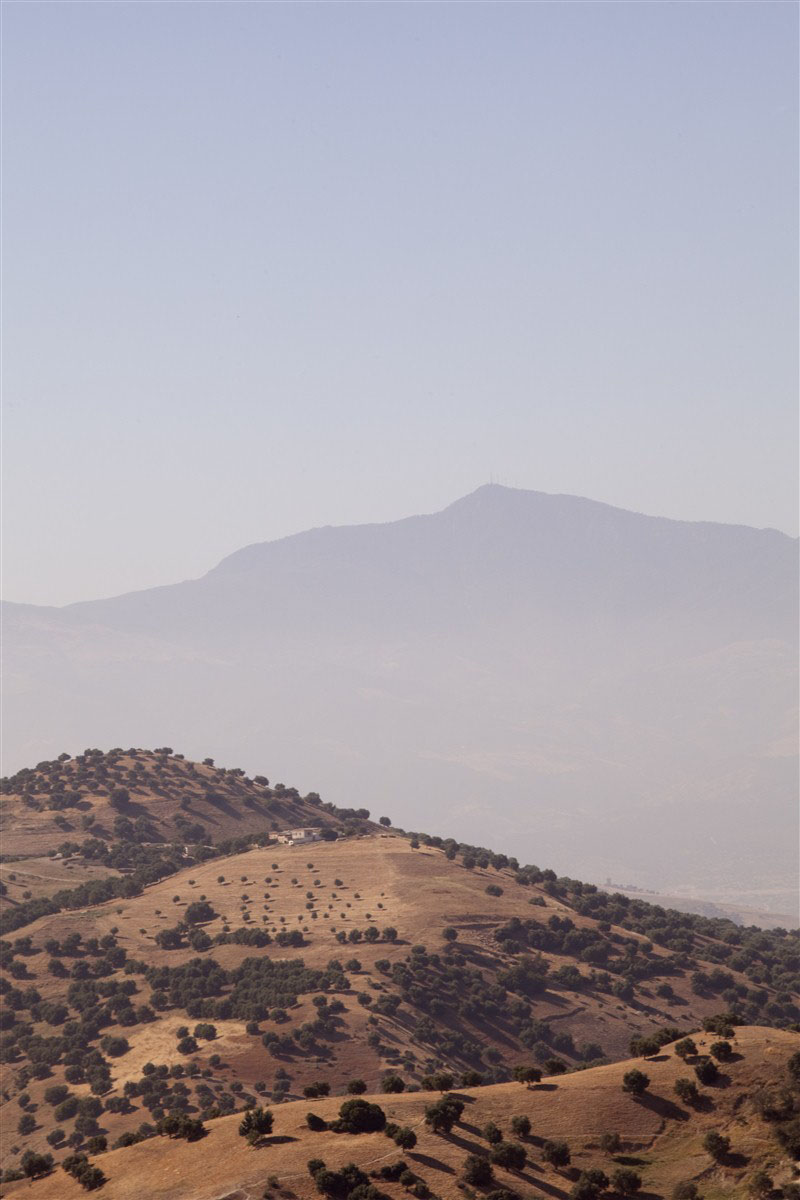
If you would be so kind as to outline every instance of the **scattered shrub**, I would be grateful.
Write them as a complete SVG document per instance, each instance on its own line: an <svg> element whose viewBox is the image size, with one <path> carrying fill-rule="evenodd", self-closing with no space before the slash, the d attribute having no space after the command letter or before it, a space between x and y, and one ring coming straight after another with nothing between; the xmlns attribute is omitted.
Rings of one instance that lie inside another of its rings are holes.
<svg viewBox="0 0 800 1200"><path fill-rule="evenodd" d="M720 1162L726 1157L730 1149L730 1139L726 1136L719 1133L718 1131L712 1130L707 1133L703 1139L703 1147L715 1161Z"/></svg>
<svg viewBox="0 0 800 1200"><path fill-rule="evenodd" d="M525 1115L517 1115L512 1117L511 1122L511 1128L516 1137L529 1137L531 1130L531 1120Z"/></svg>
<svg viewBox="0 0 800 1200"><path fill-rule="evenodd" d="M615 1191L624 1196L629 1196L634 1195L640 1190L642 1182L641 1177L636 1171L630 1168L619 1168L612 1177L611 1183Z"/></svg>

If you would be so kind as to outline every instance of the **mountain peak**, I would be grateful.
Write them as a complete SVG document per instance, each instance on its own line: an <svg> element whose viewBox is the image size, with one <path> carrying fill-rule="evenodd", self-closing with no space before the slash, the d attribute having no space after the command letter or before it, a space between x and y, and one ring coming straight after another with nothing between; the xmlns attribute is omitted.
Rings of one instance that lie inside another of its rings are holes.
<svg viewBox="0 0 800 1200"><path fill-rule="evenodd" d="M795 828L794 732L797 545L785 535L743 527L651 517L580 497L519 489L485 484L439 512L382 524L323 528L242 549L200 580L42 614L23 610L6 629L7 722L3 750L19 763L80 742L208 742L216 753L257 764L269 748L285 778L320 777L334 800L379 795L419 829L434 811L441 828L456 822L463 838L507 833L510 845L566 863L589 878L613 877L670 890L692 886L712 900L732 879L751 892L795 882L791 839L774 831ZM692 822L692 847L686 850L682 821Z"/></svg>

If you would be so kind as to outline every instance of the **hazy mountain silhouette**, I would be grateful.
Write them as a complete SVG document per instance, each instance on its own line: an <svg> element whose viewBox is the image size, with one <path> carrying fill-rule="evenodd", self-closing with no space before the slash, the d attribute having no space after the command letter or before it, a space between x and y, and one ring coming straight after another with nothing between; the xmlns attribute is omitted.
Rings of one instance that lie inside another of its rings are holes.
<svg viewBox="0 0 800 1200"><path fill-rule="evenodd" d="M163 745L295 781L338 803L364 805L403 824L502 848L576 876L740 896L785 906L795 873L796 790L797 542L777 531L651 518L580 498L514 490L490 484L437 513L385 524L320 529L236 551L201 579L60 609L6 605L6 770L89 745Z"/></svg>

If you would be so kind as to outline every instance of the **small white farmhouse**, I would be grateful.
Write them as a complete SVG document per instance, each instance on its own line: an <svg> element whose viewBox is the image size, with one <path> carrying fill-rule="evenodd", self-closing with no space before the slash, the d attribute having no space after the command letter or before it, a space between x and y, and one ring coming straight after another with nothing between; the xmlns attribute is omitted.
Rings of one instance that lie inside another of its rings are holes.
<svg viewBox="0 0 800 1200"><path fill-rule="evenodd" d="M276 836L279 843L291 845L312 842L318 840L319 836L319 830L314 828L300 828L298 829L286 830L279 832Z"/></svg>

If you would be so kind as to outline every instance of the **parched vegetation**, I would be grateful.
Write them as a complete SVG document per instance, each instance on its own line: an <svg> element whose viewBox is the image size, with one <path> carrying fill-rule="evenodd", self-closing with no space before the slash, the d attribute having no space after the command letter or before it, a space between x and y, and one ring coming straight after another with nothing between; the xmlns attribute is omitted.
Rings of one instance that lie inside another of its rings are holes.
<svg viewBox="0 0 800 1200"><path fill-rule="evenodd" d="M574 880L486 849L421 833L408 835L420 844L440 848L451 861L459 861L468 869L510 870L516 882L526 887L539 886L544 894L569 907L577 917L589 917L595 924L590 928L579 926L573 916L554 913L544 921L516 916L498 928L495 935L505 949L517 953L533 950L572 957L576 964L559 967L550 980L572 989L595 987L629 1001L634 998L636 986L646 981L661 979L664 998L671 996L670 975L689 970L694 994L723 1001L742 1021L781 1026L800 1022L797 994L800 975L800 930L743 928L726 919L710 918L665 908ZM530 901L540 908L548 903L539 892ZM669 956L653 952L656 947L671 952ZM699 963L719 964L707 971ZM625 938L621 930L640 935ZM745 975L748 984L736 976Z"/></svg>
<svg viewBox="0 0 800 1200"><path fill-rule="evenodd" d="M489 1200L519 1200L535 1191L575 1200L612 1200L642 1194L658 1200L714 1200L723 1195L797 1200L797 1178L791 1162L800 1106L800 1052L791 1033L741 1027L733 1039L736 1046L724 1087L711 1088L700 1111L680 1110L670 1099L670 1084L684 1064L671 1042L652 1062L646 1098L621 1086L634 1067L628 1061L554 1079L533 1091L519 1083L468 1088L435 1096L406 1091L382 1098L321 1096L311 1114L304 1099L274 1110L247 1096L240 1111L219 1108L195 1115L178 1105L161 1114L158 1100L171 1092L179 1098L181 1078L151 1064L131 1094L148 1080L152 1121L118 1142L116 1150L94 1143L67 1154L60 1165L79 1182L113 1182L116 1195L129 1196L128 1187L141 1186L142 1159L135 1156L137 1142L148 1140L147 1169L158 1182L152 1192L165 1200L180 1200L185 1194L226 1194L236 1188L269 1198L321 1195L336 1200L399 1200L404 1194L419 1200L452 1200L479 1194ZM16 1180L38 1200L60 1200L62 1186L52 1158L39 1163L28 1153L24 1166L8 1173L3 1186L13 1193ZM707 1053L713 1034L698 1033L697 1052ZM382 1147L394 1141L398 1151L384 1154Z"/></svg>
<svg viewBox="0 0 800 1200"><path fill-rule="evenodd" d="M637 1059L615 1085L621 1098L646 1108L654 1089L651 1062L672 1058L680 1067L668 1084L669 1101L697 1120L738 1062L739 1030L752 1023L791 1030L799 1022L797 933L746 929L619 897L478 847L369 823L367 810L337 810L260 778L189 763L165 749L155 752L88 753L49 772L20 773L9 801L43 822L64 814L73 828L48 860L117 872L42 896L1 898L8 936L0 942L0 1059L8 1070L1 1115L7 1135L5 1170L46 1177L70 1155L94 1156L159 1137L204 1144L205 1122L302 1097L316 1104L300 1118L306 1135L355 1132L338 1116L316 1110L327 1096L382 1094L383 1130L404 1153L412 1151L422 1127L442 1138L460 1121L458 1089L484 1088L514 1080L520 1096L535 1096L543 1075L553 1082L631 1053ZM504 1125L498 1122L473 1173L492 1171L490 1183L463 1185L514 1192L503 1172L525 1171L533 1137L553 1171L567 1171L559 1136L540 1137L522 1105ZM788 1081L759 1099L761 1117L790 1147L797 1144L798 1113ZM182 839L212 783L225 800L204 810L208 838L246 818L250 832L194 844ZM302 823L328 832L328 845L278 847L274 832ZM429 1092L417 1126L388 1117L388 1103ZM577 1199L603 1193L596 1162L570 1179ZM47 797L68 771L80 802L52 808ZM14 888L14 863L6 862L4 875ZM613 1187L633 1186L605 1170Z"/></svg>
<svg viewBox="0 0 800 1200"><path fill-rule="evenodd" d="M293 1007L299 995L313 991L332 992L348 990L348 981L338 960L332 960L325 971L306 969L301 959L279 960L264 958L249 958L232 971L226 971L211 958L196 958L181 966L148 968L144 975L157 998L158 1007L183 1008L191 1018L239 1019L257 1022L267 1017L272 1010Z"/></svg>
<svg viewBox="0 0 800 1200"><path fill-rule="evenodd" d="M249 779L241 768L219 768L209 759L196 765L166 747L151 752L133 748L107 751L88 749L73 758L66 753L0 780L0 824L7 858L9 845L17 846L16 828L26 828L23 856L41 853L60 858L76 858L123 874L94 879L77 887L58 889L54 894L21 899L0 909L0 932L10 933L46 915L89 907L114 899L129 899L141 893L145 887L192 864L244 852L253 845L269 845L278 830L287 826L313 826L323 839L335 839L381 828L369 821L369 810L337 808L312 792L302 798L297 790L280 783L271 786L264 775ZM233 836L219 837L219 829L239 831ZM9 894L5 882L0 899Z"/></svg>

